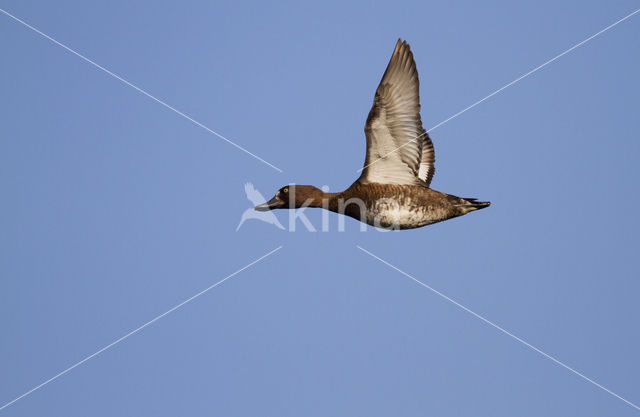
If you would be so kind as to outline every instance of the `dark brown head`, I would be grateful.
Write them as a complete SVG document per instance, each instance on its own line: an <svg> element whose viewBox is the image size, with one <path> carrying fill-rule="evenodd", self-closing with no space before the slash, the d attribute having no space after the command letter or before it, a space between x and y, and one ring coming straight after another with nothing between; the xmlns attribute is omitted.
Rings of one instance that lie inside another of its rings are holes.
<svg viewBox="0 0 640 417"><path fill-rule="evenodd" d="M256 206L254 210L261 211L266 211L275 209L286 208L288 209L304 207L321 207L324 194L321 190L313 186L307 185L287 185L278 190L274 197L266 203Z"/></svg>

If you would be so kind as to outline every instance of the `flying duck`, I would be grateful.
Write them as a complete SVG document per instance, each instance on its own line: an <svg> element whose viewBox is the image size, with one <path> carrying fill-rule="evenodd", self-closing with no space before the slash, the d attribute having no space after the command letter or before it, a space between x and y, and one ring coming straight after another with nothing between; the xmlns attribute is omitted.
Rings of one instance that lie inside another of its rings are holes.
<svg viewBox="0 0 640 417"><path fill-rule="evenodd" d="M433 190L429 187L435 171L435 154L432 141L422 125L420 113L418 72L408 42L399 39L374 97L373 104L365 123L366 147L366 158L360 177L346 190L336 193L327 193L311 185L288 185L280 188L271 200L254 208L259 211L286 208L318 207L352 217L373 226L388 229L413 229L460 216L489 206L491 202L481 202L471 198L463 198Z"/></svg>

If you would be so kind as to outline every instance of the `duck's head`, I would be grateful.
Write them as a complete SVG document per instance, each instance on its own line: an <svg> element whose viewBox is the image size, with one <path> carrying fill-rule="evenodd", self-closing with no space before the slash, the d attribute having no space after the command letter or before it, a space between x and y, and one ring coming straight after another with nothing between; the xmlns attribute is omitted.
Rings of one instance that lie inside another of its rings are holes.
<svg viewBox="0 0 640 417"><path fill-rule="evenodd" d="M320 202L324 193L319 189L313 186L307 185L286 185L278 190L273 198L267 202L254 207L256 211L267 211L275 209L287 208L290 209L311 206L311 207L316 206L316 202Z"/></svg>

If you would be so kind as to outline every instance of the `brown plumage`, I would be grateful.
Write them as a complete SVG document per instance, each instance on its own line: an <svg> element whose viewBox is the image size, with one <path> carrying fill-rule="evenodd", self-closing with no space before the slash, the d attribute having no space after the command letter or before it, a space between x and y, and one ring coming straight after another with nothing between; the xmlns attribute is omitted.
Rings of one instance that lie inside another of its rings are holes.
<svg viewBox="0 0 640 417"><path fill-rule="evenodd" d="M404 41L399 40L376 92L373 104L365 125L367 144L365 163L360 177L347 189L339 193L326 193L311 185L291 185L281 188L269 202L256 206L256 210L268 210L282 208L318 207L349 216L376 227L401 229L416 228L463 215L469 212L488 207L491 203L462 198L432 190L429 186L435 171L435 154L433 144L421 123L419 97L419 82L416 66L408 44Z"/></svg>

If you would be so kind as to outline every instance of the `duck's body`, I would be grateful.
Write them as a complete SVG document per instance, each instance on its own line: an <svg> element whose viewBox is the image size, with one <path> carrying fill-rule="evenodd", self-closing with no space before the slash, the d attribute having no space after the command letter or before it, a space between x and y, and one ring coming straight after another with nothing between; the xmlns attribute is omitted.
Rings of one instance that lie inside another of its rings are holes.
<svg viewBox="0 0 640 417"><path fill-rule="evenodd" d="M357 181L346 190L339 194L339 199L346 201L353 201L362 200L366 208L363 218L359 210L351 210L347 207L344 214L373 226L385 228L408 229L416 228L453 218L481 208L487 207L490 203L478 203L471 199L464 199L437 191L421 185L403 185L370 183L365 185Z"/></svg>
<svg viewBox="0 0 640 417"><path fill-rule="evenodd" d="M285 200L289 196L295 195L287 205L291 208L317 207L348 216L372 226L389 229L410 229L420 227L463 215L471 211L486 207L490 204L483 202L477 202L473 199L466 199L447 194L419 185L407 185L368 183L362 183L358 180L347 189L338 193L325 193L313 186L293 185L285 187L286 191L280 190L275 198Z"/></svg>
<svg viewBox="0 0 640 417"><path fill-rule="evenodd" d="M469 212L490 206L490 202L478 202L474 199L462 198L432 190L429 186L435 171L435 155L432 142L421 123L419 97L419 81L413 56L406 42L399 40L376 92L373 105L365 125L367 144L365 163L361 176L347 189L339 193L326 193L313 186L292 185L281 188L270 202L256 206L256 210L268 210L282 208L318 207L349 216L376 227L399 229L412 229L463 215Z"/></svg>

